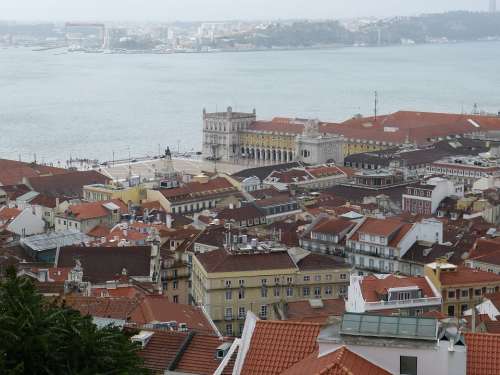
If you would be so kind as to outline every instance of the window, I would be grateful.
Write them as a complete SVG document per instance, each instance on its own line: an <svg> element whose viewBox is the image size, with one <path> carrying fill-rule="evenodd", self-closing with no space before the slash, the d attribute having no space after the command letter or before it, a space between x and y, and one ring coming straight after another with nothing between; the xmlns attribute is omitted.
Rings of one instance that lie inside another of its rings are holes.
<svg viewBox="0 0 500 375"><path fill-rule="evenodd" d="M178 296L179 295L174 295L173 298L173 302L175 303L179 303Z"/></svg>
<svg viewBox="0 0 500 375"><path fill-rule="evenodd" d="M455 292L454 290L450 290L449 292L448 290L448 298L455 298Z"/></svg>
<svg viewBox="0 0 500 375"><path fill-rule="evenodd" d="M292 281L292 277L287 277L287 283L290 284L291 284L293 280Z"/></svg>
<svg viewBox="0 0 500 375"><path fill-rule="evenodd" d="M232 309L231 307L227 307L226 309L225 307L225 319L231 320L232 319L232 315L233 315Z"/></svg>
<svg viewBox="0 0 500 375"><path fill-rule="evenodd" d="M225 282L225 286L229 288L231 287L231 280L226 280Z"/></svg>
<svg viewBox="0 0 500 375"><path fill-rule="evenodd" d="M477 296L481 296L481 289L475 289L474 293L476 297Z"/></svg>
<svg viewBox="0 0 500 375"><path fill-rule="evenodd" d="M242 286L246 285L245 284L245 280L241 279L239 281L239 285Z"/></svg>
<svg viewBox="0 0 500 375"><path fill-rule="evenodd" d="M306 275L303 277L304 282L305 281L310 281L310 276Z"/></svg>
<svg viewBox="0 0 500 375"><path fill-rule="evenodd" d="M240 300L245 298L245 292L244 288L240 288L238 292L238 299L240 299Z"/></svg>
<svg viewBox="0 0 500 375"><path fill-rule="evenodd" d="M288 297L292 297L293 295L293 289L292 287L288 287L286 292L287 296Z"/></svg>
<svg viewBox="0 0 500 375"><path fill-rule="evenodd" d="M448 309L448 316L452 317L455 316L455 309L454 305L449 305L447 311Z"/></svg>
<svg viewBox="0 0 500 375"><path fill-rule="evenodd" d="M274 295L275 297L279 297L280 295L280 289L279 287L275 287L274 290Z"/></svg>
<svg viewBox="0 0 500 375"><path fill-rule="evenodd" d="M266 285L267 283L267 279L262 279L261 281L262 285Z"/></svg>
<svg viewBox="0 0 500 375"><path fill-rule="evenodd" d="M309 296L310 294L310 288L308 287L304 287L303 290L303 296Z"/></svg>
<svg viewBox="0 0 500 375"><path fill-rule="evenodd" d="M245 307L239 307L238 313L238 317L241 319L244 319L246 315L246 311Z"/></svg>
<svg viewBox="0 0 500 375"><path fill-rule="evenodd" d="M331 281L332 280L332 276L333 275L330 274L326 275L326 279L327 281Z"/></svg>
<svg viewBox="0 0 500 375"><path fill-rule="evenodd" d="M321 275L315 275L314 280L317 281L321 281Z"/></svg>
<svg viewBox="0 0 500 375"><path fill-rule="evenodd" d="M462 304L461 307L461 316L463 316L465 312L468 308L468 305L466 304Z"/></svg>
<svg viewBox="0 0 500 375"><path fill-rule="evenodd" d="M314 289L314 293L315 297L320 297L321 295L321 287L315 287Z"/></svg>
<svg viewBox="0 0 500 375"><path fill-rule="evenodd" d="M417 357L404 356L400 356L400 374L403 375L417 375Z"/></svg>
<svg viewBox="0 0 500 375"><path fill-rule="evenodd" d="M469 296L469 291L467 290L461 290L461 297L465 298Z"/></svg>
<svg viewBox="0 0 500 375"><path fill-rule="evenodd" d="M173 289L177 289L178 285L178 281L176 280L174 280L173 283Z"/></svg>
<svg viewBox="0 0 500 375"><path fill-rule="evenodd" d="M228 336L232 336L233 334L233 325L231 324L226 324L226 335Z"/></svg>
<svg viewBox="0 0 500 375"><path fill-rule="evenodd" d="M262 298L266 298L268 294L267 291L267 286L266 288L265 286L261 288L261 296Z"/></svg>
<svg viewBox="0 0 500 375"><path fill-rule="evenodd" d="M280 282L280 278L279 277L275 277L274 282L277 284L281 283Z"/></svg>
<svg viewBox="0 0 500 375"><path fill-rule="evenodd" d="M373 259L369 259L369 266L370 268L374 268L374 260Z"/></svg>
<svg viewBox="0 0 500 375"><path fill-rule="evenodd" d="M341 280L345 280L347 277L347 275L343 273L341 275L340 273L340 278Z"/></svg>
<svg viewBox="0 0 500 375"><path fill-rule="evenodd" d="M330 296L332 295L332 288L331 286L327 286L326 288L325 286L325 295Z"/></svg>
<svg viewBox="0 0 500 375"><path fill-rule="evenodd" d="M225 299L228 300L232 300L232 292L231 290L227 290L225 293Z"/></svg>
<svg viewBox="0 0 500 375"><path fill-rule="evenodd" d="M266 319L268 314L268 306L266 305L261 305L260 314L261 319Z"/></svg>

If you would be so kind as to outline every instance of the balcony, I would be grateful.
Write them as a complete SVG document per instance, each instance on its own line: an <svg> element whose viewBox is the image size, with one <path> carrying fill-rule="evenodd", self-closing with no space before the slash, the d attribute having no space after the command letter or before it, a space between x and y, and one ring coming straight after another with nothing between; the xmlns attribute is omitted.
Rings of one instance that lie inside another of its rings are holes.
<svg viewBox="0 0 500 375"><path fill-rule="evenodd" d="M358 254L369 256L386 259L391 260L397 260L397 256L392 256L382 253L373 252L368 250L355 249L351 248L347 248L346 251L347 253Z"/></svg>
<svg viewBox="0 0 500 375"><path fill-rule="evenodd" d="M419 307L441 305L441 297L431 297L429 298L419 298L404 300L381 301L375 302L365 302L365 311L370 311L374 310L387 309L391 308L391 309Z"/></svg>

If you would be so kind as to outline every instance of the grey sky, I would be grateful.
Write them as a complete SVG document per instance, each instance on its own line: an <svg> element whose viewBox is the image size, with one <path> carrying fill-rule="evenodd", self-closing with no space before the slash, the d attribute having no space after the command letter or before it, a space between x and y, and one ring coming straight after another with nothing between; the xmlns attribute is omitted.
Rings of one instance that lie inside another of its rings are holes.
<svg viewBox="0 0 500 375"><path fill-rule="evenodd" d="M147 20L166 21L246 19L337 18L368 16L382 16L437 12L462 9L471 10L487 10L489 0L298 0L0 0L0 18L14 20L127 20L143 21Z"/></svg>

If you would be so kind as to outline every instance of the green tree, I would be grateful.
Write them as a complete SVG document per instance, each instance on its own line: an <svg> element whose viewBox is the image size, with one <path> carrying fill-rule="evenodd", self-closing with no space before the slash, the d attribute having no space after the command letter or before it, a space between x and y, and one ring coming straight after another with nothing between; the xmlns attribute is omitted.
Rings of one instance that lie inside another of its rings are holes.
<svg viewBox="0 0 500 375"><path fill-rule="evenodd" d="M16 277L16 271L12 268L7 271L4 279L0 284L0 373L9 375L26 374L66 374L83 375L106 374L145 374L150 373L141 367L142 359L137 355L138 345L131 342L127 335L115 327L99 329L92 323L92 318L81 316L79 312L60 306L55 301L47 302L36 290L30 279Z"/></svg>

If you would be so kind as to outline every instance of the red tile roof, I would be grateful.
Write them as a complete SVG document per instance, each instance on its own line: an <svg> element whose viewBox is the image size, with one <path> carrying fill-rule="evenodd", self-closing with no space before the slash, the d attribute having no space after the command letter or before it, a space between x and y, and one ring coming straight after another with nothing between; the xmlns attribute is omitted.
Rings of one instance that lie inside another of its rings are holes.
<svg viewBox="0 0 500 375"><path fill-rule="evenodd" d="M131 313L131 321L138 324L147 324L155 321L159 322L172 321L176 321L179 323L187 323L189 329L198 332L212 335L214 331L210 323L200 308L194 306L174 303L169 301L165 296L146 296L141 299L140 303Z"/></svg>
<svg viewBox="0 0 500 375"><path fill-rule="evenodd" d="M126 214L128 211L128 206L120 199L115 199L108 201L102 201L86 203L71 206L67 209L65 213L67 217L71 217L80 220L86 220L94 218L104 217L110 215L110 211L104 206L107 203L112 203L116 204L119 208L121 214Z"/></svg>
<svg viewBox="0 0 500 375"><path fill-rule="evenodd" d="M387 219L367 218L364 222L354 233L350 238L352 241L359 241L359 233L365 233L371 235L385 236L385 237L389 238L389 247L397 247L399 243L410 230L414 224L403 222L399 220L391 219Z"/></svg>
<svg viewBox="0 0 500 375"><path fill-rule="evenodd" d="M189 344L183 353L175 369L176 372L192 374L209 375L213 374L222 361L215 357L217 347L221 345L224 341L218 337L211 335L195 334L192 338Z"/></svg>
<svg viewBox="0 0 500 375"><path fill-rule="evenodd" d="M465 333L465 342L467 350L467 375L495 375L500 374L500 334L476 333Z"/></svg>
<svg viewBox="0 0 500 375"><path fill-rule="evenodd" d="M17 217L22 211L17 209L17 208L0 207L0 223L5 221L5 223L10 221Z"/></svg>
<svg viewBox="0 0 500 375"><path fill-rule="evenodd" d="M69 173L69 170L47 166L4 159L0 159L0 185L12 185L21 183L24 177L28 178L49 175Z"/></svg>
<svg viewBox="0 0 500 375"><path fill-rule="evenodd" d="M366 302L377 302L381 300L381 294L386 294L389 288L395 288L415 286L422 290L423 298L436 297L429 283L425 277L409 277L390 275L384 278L379 278L373 275L371 275L363 278L361 282L361 290L363 297Z"/></svg>
<svg viewBox="0 0 500 375"><path fill-rule="evenodd" d="M249 125L248 130L253 131L261 132L284 133L295 135L302 134L304 130L304 124L294 123L289 119L284 119L276 118L271 121L256 121Z"/></svg>
<svg viewBox="0 0 500 375"><path fill-rule="evenodd" d="M222 177L218 177L205 183L199 182L197 181L191 182L183 186L171 189L163 189L160 191L164 197L171 201L179 200L192 199L199 197L205 197L221 193L234 192L239 191L228 180Z"/></svg>
<svg viewBox="0 0 500 375"><path fill-rule="evenodd" d="M103 224L99 224L88 232L87 235L93 237L99 238L103 237L107 237L110 231L110 228Z"/></svg>
<svg viewBox="0 0 500 375"><path fill-rule="evenodd" d="M336 218L324 218L317 223L311 230L313 232L329 234L335 235L346 231L354 227L357 224L348 220Z"/></svg>
<svg viewBox="0 0 500 375"><path fill-rule="evenodd" d="M51 176L31 177L28 180L28 184L34 191L55 197L63 196L70 197L83 197L83 186L95 184L107 184L112 180L97 171L91 170L89 171L69 171L68 173L60 174L56 174Z"/></svg>
<svg viewBox="0 0 500 375"><path fill-rule="evenodd" d="M305 374L312 375L390 375L390 373L382 368L370 362L364 358L352 352L343 345L341 348L331 353L318 357L319 353L317 350L301 361L282 373L284 375L301 375Z"/></svg>
<svg viewBox="0 0 500 375"><path fill-rule="evenodd" d="M317 339L320 329L320 325L313 323L284 322L274 321L257 321L241 373L241 375L269 375L280 374L284 371L303 359L317 349Z"/></svg>
<svg viewBox="0 0 500 375"><path fill-rule="evenodd" d="M304 301L298 301L288 302L286 306L286 320L306 322L314 322L323 324L332 316L342 316L345 311L345 301L340 298L338 299L328 299L322 300L323 307L318 308L316 307L313 308L308 300Z"/></svg>
<svg viewBox="0 0 500 375"><path fill-rule="evenodd" d="M186 332L164 331L156 330L158 331L152 331L153 335L149 340L146 346L138 352L139 355L144 361L143 367L159 373L164 374L165 371L172 362L181 348L188 335Z"/></svg>
<svg viewBox="0 0 500 375"><path fill-rule="evenodd" d="M267 253L239 254L232 254L223 249L212 251L195 255L198 260L203 266L207 272L241 272L257 270L292 269L296 268L295 264L286 251L273 252Z"/></svg>
<svg viewBox="0 0 500 375"><path fill-rule="evenodd" d="M495 274L490 272L464 267L458 267L456 271L451 271L445 272L441 271L440 276L440 280L442 285L447 287L455 285L472 284L489 284L500 285L500 275Z"/></svg>
<svg viewBox="0 0 500 375"><path fill-rule="evenodd" d="M66 306L79 311L83 315L89 315L99 317L118 319L126 320L130 317L131 313L137 306L138 300L134 298L122 297L111 298L97 297L88 297L67 295L64 300Z"/></svg>
<svg viewBox="0 0 500 375"><path fill-rule="evenodd" d="M494 240L484 239L478 239L473 249L470 254L468 259L491 264L500 265L500 242Z"/></svg>
<svg viewBox="0 0 500 375"><path fill-rule="evenodd" d="M306 168L307 172L317 178L330 177L328 176L344 175L348 176L348 171L353 171L348 168L341 168L337 166L333 165L322 165L324 166L310 167Z"/></svg>

